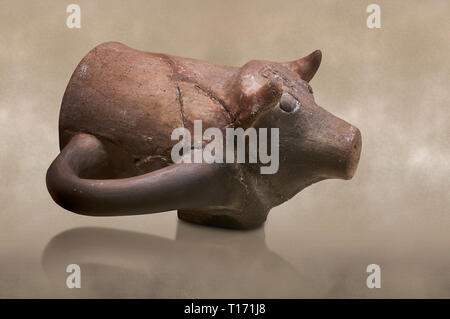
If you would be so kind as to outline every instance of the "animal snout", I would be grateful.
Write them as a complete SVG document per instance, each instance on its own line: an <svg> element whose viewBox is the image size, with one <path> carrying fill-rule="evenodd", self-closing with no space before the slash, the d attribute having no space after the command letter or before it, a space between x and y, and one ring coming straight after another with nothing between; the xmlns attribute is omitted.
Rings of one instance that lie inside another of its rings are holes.
<svg viewBox="0 0 450 319"><path fill-rule="evenodd" d="M351 179L355 173L358 165L362 146L361 134L358 128L326 111L326 110L319 108L315 120L310 127L319 127L314 129L310 129L313 135L309 134L307 139L309 143L306 149L307 153L311 154L310 158L315 175L325 179L330 178Z"/></svg>
<svg viewBox="0 0 450 319"><path fill-rule="evenodd" d="M356 171L358 165L361 152L362 144L362 140L360 130L354 126L350 125L348 130L346 133L345 140L347 141L346 150L344 151L345 155L345 168L344 173L342 177L345 179L351 179Z"/></svg>

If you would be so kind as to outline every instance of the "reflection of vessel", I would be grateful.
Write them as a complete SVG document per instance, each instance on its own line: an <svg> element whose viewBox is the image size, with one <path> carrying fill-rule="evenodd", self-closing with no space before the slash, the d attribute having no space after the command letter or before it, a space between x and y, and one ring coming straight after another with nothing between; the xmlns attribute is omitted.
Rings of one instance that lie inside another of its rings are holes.
<svg viewBox="0 0 450 319"><path fill-rule="evenodd" d="M206 298L233 297L297 297L305 295L310 296L310 281L303 277L286 261L268 249L265 243L263 228L245 233L235 231L211 229L179 222L177 230L176 241L156 236L127 231L102 228L76 228L57 235L50 241L43 253L42 262L45 270L54 286L60 287L62 291L79 294L85 297L183 297L189 298L200 297ZM66 267L72 263L80 265L82 274L82 289L68 290L65 285L67 276Z"/></svg>

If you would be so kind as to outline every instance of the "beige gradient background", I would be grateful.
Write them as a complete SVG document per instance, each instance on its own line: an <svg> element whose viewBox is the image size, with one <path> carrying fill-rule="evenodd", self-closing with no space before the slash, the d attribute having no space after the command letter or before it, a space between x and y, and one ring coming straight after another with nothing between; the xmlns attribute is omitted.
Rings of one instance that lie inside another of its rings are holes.
<svg viewBox="0 0 450 319"><path fill-rule="evenodd" d="M382 29L366 28L366 8L370 1L199 1L73 1L81 6L82 28L78 30L66 28L66 7L71 1L0 1L0 297L313 297L387 298L410 297L450 297L450 266L449 165L450 1L373 1L381 5ZM317 103L361 129L363 137L363 149L358 171L352 181L330 180L313 185L282 205L273 209L264 228L249 232L234 232L193 226L178 221L174 212L135 217L99 218L79 216L63 210L52 201L45 187L45 171L58 153L58 119L60 103L70 75L81 58L95 45L108 40L119 41L138 49L189 57L238 66L252 59L283 61L301 57L316 49L323 51L322 65L312 83ZM82 289L65 289L65 266L76 262L82 267ZM374 262L382 267L381 289L367 289L366 284L366 266Z"/></svg>

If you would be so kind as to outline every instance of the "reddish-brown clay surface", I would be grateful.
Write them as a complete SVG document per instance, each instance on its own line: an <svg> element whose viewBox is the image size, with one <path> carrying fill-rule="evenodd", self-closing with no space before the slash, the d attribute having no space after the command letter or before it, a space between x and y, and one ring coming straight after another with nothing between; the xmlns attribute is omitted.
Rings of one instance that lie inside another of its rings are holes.
<svg viewBox="0 0 450 319"><path fill-rule="evenodd" d="M357 128L334 116L316 104L309 83L321 63L321 51L316 51L297 61L280 63L254 60L239 68L224 66L197 60L134 50L120 43L109 42L97 46L84 57L75 70L69 82L62 102L59 127L61 152L49 168L47 175L47 186L54 200L63 207L76 213L99 216L143 214L177 209L180 218L187 221L214 226L245 229L257 227L262 224L271 208L287 200L312 183L329 178L351 179L356 169L361 149L361 135ZM173 164L170 156L171 148L177 141L171 140L171 132L178 127L184 127L192 131L194 120L203 120L203 130L215 126L222 130L229 127L279 128L279 171L274 174L260 174L260 164L237 163L231 164Z"/></svg>

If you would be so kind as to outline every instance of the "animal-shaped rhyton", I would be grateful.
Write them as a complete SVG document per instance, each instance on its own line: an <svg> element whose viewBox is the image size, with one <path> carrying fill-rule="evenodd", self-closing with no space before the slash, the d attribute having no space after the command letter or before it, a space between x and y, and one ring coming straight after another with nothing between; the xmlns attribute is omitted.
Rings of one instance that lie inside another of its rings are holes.
<svg viewBox="0 0 450 319"><path fill-rule="evenodd" d="M192 59L135 50L116 42L109 42L97 46L84 57L73 73L63 98L59 121L60 153L47 171L47 186L52 197L60 206L78 214L94 216L112 216L142 214L176 210L182 220L205 225L243 229L255 228L264 222L270 209L288 200L304 188L316 182L330 178L350 179L356 170L361 150L361 135L357 128L331 114L315 103L309 83L321 63L321 51L316 51L296 61L281 63L253 60L240 67L229 67ZM210 162L193 163L172 161L172 147L180 141L171 139L174 129L183 127L193 132L195 120L201 120L203 130L213 127L225 132L229 128L256 129L278 129L277 151L279 160L278 169L270 174L262 174L260 168L266 164L259 161Z"/></svg>

